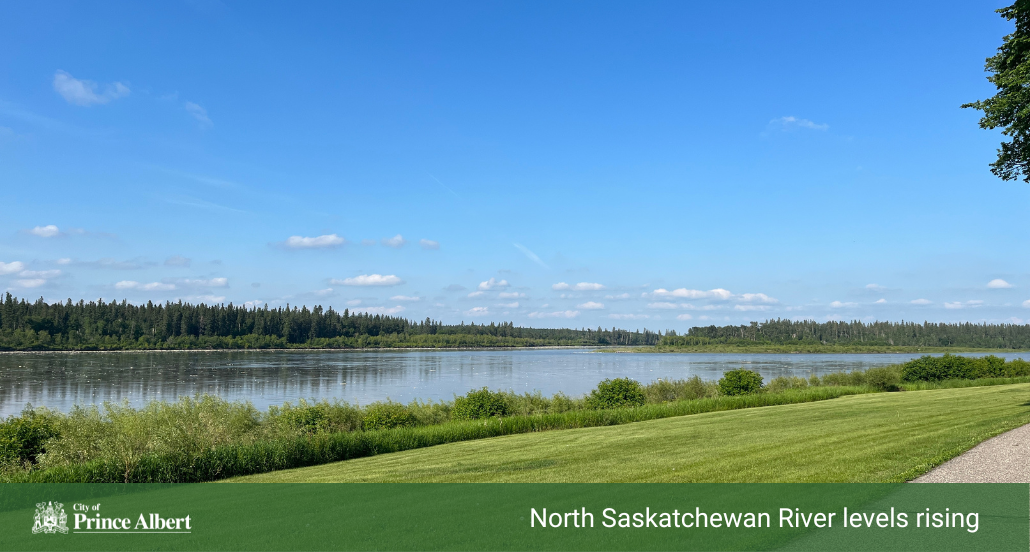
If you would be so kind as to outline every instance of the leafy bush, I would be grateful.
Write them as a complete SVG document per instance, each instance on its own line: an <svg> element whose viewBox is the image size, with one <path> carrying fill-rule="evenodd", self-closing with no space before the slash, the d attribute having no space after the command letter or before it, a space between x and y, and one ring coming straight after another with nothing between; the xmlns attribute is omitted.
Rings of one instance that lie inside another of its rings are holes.
<svg viewBox="0 0 1030 552"><path fill-rule="evenodd" d="M367 431L372 430L389 429L397 427L405 427L417 425L418 420L414 414L407 409L404 405L390 401L373 403L366 408L364 416L362 420L362 428Z"/></svg>
<svg viewBox="0 0 1030 552"><path fill-rule="evenodd" d="M780 376L770 381L766 387L769 392L775 393L790 389L803 389L809 387L809 380L794 376Z"/></svg>
<svg viewBox="0 0 1030 552"><path fill-rule="evenodd" d="M456 397L452 411L452 418L456 420L470 420L486 418L497 416L506 416L509 412L508 400L505 394L501 392L492 392L485 387L479 390L472 390L462 397Z"/></svg>
<svg viewBox="0 0 1030 552"><path fill-rule="evenodd" d="M655 404L680 400L689 400L715 396L719 395L718 386L715 382L704 382L699 376L695 375L685 380L658 380L643 387L647 402Z"/></svg>
<svg viewBox="0 0 1030 552"><path fill-rule="evenodd" d="M1021 359L1016 359L1006 363L1003 376L1006 377L1023 377L1030 376L1030 363Z"/></svg>
<svg viewBox="0 0 1030 552"><path fill-rule="evenodd" d="M11 417L0 422L0 465L9 463L24 464L36 463L38 457L44 453L47 442L59 434L54 417L45 409L35 410L28 406L19 417Z"/></svg>
<svg viewBox="0 0 1030 552"><path fill-rule="evenodd" d="M760 391L763 384L763 379L761 375L754 371L742 368L740 369L727 371L719 381L719 387L720 391L723 395L732 396L752 394Z"/></svg>
<svg viewBox="0 0 1030 552"><path fill-rule="evenodd" d="M901 378L901 371L895 366L870 368L865 372L866 378L866 384L876 389L883 391L896 391L900 390Z"/></svg>
<svg viewBox="0 0 1030 552"><path fill-rule="evenodd" d="M646 397L642 386L634 380L627 378L617 378L615 379L607 379L599 383L597 387L589 395L586 402L588 407L594 409L607 409L640 406L646 403Z"/></svg>

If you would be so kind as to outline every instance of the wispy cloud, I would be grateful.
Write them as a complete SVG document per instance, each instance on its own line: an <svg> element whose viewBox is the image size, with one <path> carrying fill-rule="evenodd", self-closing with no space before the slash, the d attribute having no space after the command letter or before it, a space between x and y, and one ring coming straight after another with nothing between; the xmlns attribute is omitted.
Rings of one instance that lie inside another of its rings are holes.
<svg viewBox="0 0 1030 552"><path fill-rule="evenodd" d="M464 311L464 314L470 316L484 316L489 315L489 311L488 307L474 307L474 308Z"/></svg>
<svg viewBox="0 0 1030 552"><path fill-rule="evenodd" d="M202 127L208 128L213 126L213 122L208 115L206 109L193 102L187 101L184 105L185 110L197 120Z"/></svg>
<svg viewBox="0 0 1030 552"><path fill-rule="evenodd" d="M480 291L487 291L497 289L503 289L509 287L510 284L504 279L500 280L496 280L495 278L491 277L489 280L482 282L477 286Z"/></svg>
<svg viewBox="0 0 1030 552"><path fill-rule="evenodd" d="M831 302L829 306L832 308L849 308L858 306L858 303L852 302L843 302L834 300L836 301Z"/></svg>
<svg viewBox="0 0 1030 552"><path fill-rule="evenodd" d="M22 288L34 288L39 287L47 283L47 280L40 278L33 279L19 279L14 281L14 286Z"/></svg>
<svg viewBox="0 0 1030 552"><path fill-rule="evenodd" d="M586 291L598 291L606 289L605 286L599 283L581 282L573 285L563 282L559 282L551 286L553 290L559 291L563 290Z"/></svg>
<svg viewBox="0 0 1030 552"><path fill-rule="evenodd" d="M413 296L395 295L390 298L391 301L408 302L416 302L421 301L422 298L417 296Z"/></svg>
<svg viewBox="0 0 1030 552"><path fill-rule="evenodd" d="M691 289L681 288L670 291L663 288L655 290L652 295L655 297L668 297L698 299L714 299L727 300L734 296L730 291L720 288L704 291Z"/></svg>
<svg viewBox="0 0 1030 552"><path fill-rule="evenodd" d="M102 92L98 92L98 84L92 81L75 78L65 71L58 70L53 77L53 89L69 103L81 106L88 106L96 104L104 104L116 99L130 95L130 89L121 82L116 82L105 86Z"/></svg>
<svg viewBox="0 0 1030 552"><path fill-rule="evenodd" d="M503 299L508 298L522 298L526 297L526 293L514 292L500 292L497 297Z"/></svg>
<svg viewBox="0 0 1030 552"><path fill-rule="evenodd" d="M427 250L437 250L441 247L438 241L425 239L421 239L419 242L420 248Z"/></svg>
<svg viewBox="0 0 1030 552"><path fill-rule="evenodd" d="M549 266L540 259L540 257L526 247L518 243L513 243L514 247L518 249L528 258L532 261L544 268L549 270Z"/></svg>
<svg viewBox="0 0 1030 552"><path fill-rule="evenodd" d="M910 301L911 304L918 305L928 305L932 303L933 302L924 298L920 298Z"/></svg>
<svg viewBox="0 0 1030 552"><path fill-rule="evenodd" d="M192 287L228 287L228 280L224 277L216 277L218 278L202 279L189 279L177 280L182 285Z"/></svg>
<svg viewBox="0 0 1030 552"><path fill-rule="evenodd" d="M1006 289L1014 287L1013 285L1002 279L994 279L987 283L987 287L993 289Z"/></svg>
<svg viewBox="0 0 1030 552"><path fill-rule="evenodd" d="M681 314L676 316L677 320L683 320L681 321L690 320L693 318L692 315L688 314Z"/></svg>
<svg viewBox="0 0 1030 552"><path fill-rule="evenodd" d="M617 314L613 313L608 315L608 318L618 320L634 320L647 319L651 316L644 314Z"/></svg>
<svg viewBox="0 0 1030 552"><path fill-rule="evenodd" d="M603 303L590 301L577 305L577 308L587 310L595 310L604 309L605 307Z"/></svg>
<svg viewBox="0 0 1030 552"><path fill-rule="evenodd" d="M407 242L400 233L390 238L382 238L381 243L385 246L393 248L400 248L404 246Z"/></svg>
<svg viewBox="0 0 1030 552"><path fill-rule="evenodd" d="M330 285L363 286L393 286L405 283L400 278L395 275L390 275L370 274L368 275L361 275L354 277L341 280L335 279L330 280Z"/></svg>
<svg viewBox="0 0 1030 552"><path fill-rule="evenodd" d="M579 315L579 311L571 310L564 310L566 311L544 312L533 312L528 314L529 318L534 318L538 319L543 318L574 318Z"/></svg>
<svg viewBox="0 0 1030 552"><path fill-rule="evenodd" d="M174 284L160 282L142 283L135 281L124 280L114 284L115 289L122 290L160 291L171 291L177 289Z"/></svg>
<svg viewBox="0 0 1030 552"><path fill-rule="evenodd" d="M819 124L807 119L799 118L792 116L786 116L772 119L768 127L786 131L797 129L803 129L823 131L828 129L830 125L824 124Z"/></svg>
<svg viewBox="0 0 1030 552"><path fill-rule="evenodd" d="M467 297L472 298L483 296L486 293L483 291L473 291L468 294Z"/></svg>
<svg viewBox="0 0 1030 552"><path fill-rule="evenodd" d="M164 262L164 266L175 267L189 267L191 264L191 259L178 255L174 255L167 258Z"/></svg>
<svg viewBox="0 0 1030 552"><path fill-rule="evenodd" d="M964 302L959 301L953 302L945 302L943 306L947 309L955 309L974 308L982 306L984 302L981 300L969 300Z"/></svg>
<svg viewBox="0 0 1030 552"><path fill-rule="evenodd" d="M346 239L335 234L322 235L315 237L292 236L283 242L283 246L292 249L308 249L331 248L342 246L347 243Z"/></svg>
<svg viewBox="0 0 1030 552"><path fill-rule="evenodd" d="M866 289L872 291L882 291L886 289L885 286L879 285L874 283L870 283L865 286Z"/></svg>

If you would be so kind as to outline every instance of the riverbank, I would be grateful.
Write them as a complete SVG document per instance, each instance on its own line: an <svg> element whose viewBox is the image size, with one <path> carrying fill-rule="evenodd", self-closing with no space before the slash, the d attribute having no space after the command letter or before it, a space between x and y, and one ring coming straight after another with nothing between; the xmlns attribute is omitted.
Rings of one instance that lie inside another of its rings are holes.
<svg viewBox="0 0 1030 552"><path fill-rule="evenodd" d="M1030 422L1030 408L1026 405L1030 384L1013 385L854 395L827 401L693 415L617 426L529 434L450 444L318 466L230 479L234 482L738 482L746 483L795 482L902 482L912 479L989 438Z"/></svg>
<svg viewBox="0 0 1030 552"><path fill-rule="evenodd" d="M1030 357L1030 350L1020 349L977 348L961 347L925 347L868 345L770 344L739 345L734 344L707 344L687 346L661 346L617 347L606 349L600 352L617 353L701 353L714 354L727 353L750 354L924 354L967 353L978 354L1027 352Z"/></svg>

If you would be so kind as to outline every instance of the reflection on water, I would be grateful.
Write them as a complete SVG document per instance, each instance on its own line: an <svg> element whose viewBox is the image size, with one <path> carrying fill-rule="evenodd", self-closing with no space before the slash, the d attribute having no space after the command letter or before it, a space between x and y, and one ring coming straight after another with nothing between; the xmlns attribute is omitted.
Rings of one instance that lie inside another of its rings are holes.
<svg viewBox="0 0 1030 552"><path fill-rule="evenodd" d="M724 371L744 366L759 372L767 379L782 375L804 376L866 368L902 362L920 355L880 354L789 355L765 354L606 354L584 350L545 350L501 351L422 351L396 352L281 351L0 354L0 417L17 413L28 403L67 411L73 405L126 400L137 406L151 400L174 400L179 396L210 393L232 400L249 400L259 408L300 399L338 399L361 404L389 398L398 401L450 399L471 389L485 387L522 392L542 391L546 396L561 391L572 396L585 395L604 378L629 377L645 383L658 379L679 379L697 375L704 379L717 379ZM999 354L1015 359L1026 353Z"/></svg>

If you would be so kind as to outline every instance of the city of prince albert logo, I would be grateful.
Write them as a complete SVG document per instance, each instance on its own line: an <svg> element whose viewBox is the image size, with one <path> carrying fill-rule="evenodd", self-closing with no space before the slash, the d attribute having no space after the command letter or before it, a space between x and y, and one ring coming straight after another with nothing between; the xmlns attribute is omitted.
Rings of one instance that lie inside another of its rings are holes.
<svg viewBox="0 0 1030 552"><path fill-rule="evenodd" d="M61 503L46 502L44 503L37 503L32 533L37 534L41 533L48 534L54 534L59 533L64 534L68 534L67 520L67 516Z"/></svg>

